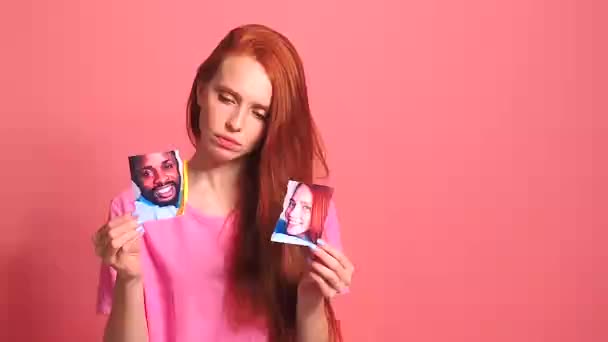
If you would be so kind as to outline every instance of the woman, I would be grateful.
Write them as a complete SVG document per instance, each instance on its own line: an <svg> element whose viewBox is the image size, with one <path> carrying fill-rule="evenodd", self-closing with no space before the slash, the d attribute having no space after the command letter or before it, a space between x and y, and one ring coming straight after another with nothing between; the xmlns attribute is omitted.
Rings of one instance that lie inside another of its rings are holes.
<svg viewBox="0 0 608 342"><path fill-rule="evenodd" d="M296 244L306 246L317 242L322 236L328 212L330 208L333 189L324 185L313 184L297 183L287 203L285 210L285 218L280 218L277 223L275 230L271 238L272 241Z"/></svg>
<svg viewBox="0 0 608 342"><path fill-rule="evenodd" d="M309 109L305 80L301 61L291 43L279 33L261 25L248 25L231 30L199 68L189 96L187 116L189 136L196 149L186 166L188 177L188 197L184 214L171 219L146 222L144 234L133 214L133 194L127 191L113 199L108 222L94 236L96 252L103 260L99 289L98 310L109 315L104 336L105 341L332 341L340 339L340 332L329 298L348 289L353 271L352 263L340 251L339 231L335 211L332 206L326 224L326 240L311 248L271 243L270 238L275 221L282 209L282 193L289 179L312 183L315 163L327 168L315 125Z"/></svg>

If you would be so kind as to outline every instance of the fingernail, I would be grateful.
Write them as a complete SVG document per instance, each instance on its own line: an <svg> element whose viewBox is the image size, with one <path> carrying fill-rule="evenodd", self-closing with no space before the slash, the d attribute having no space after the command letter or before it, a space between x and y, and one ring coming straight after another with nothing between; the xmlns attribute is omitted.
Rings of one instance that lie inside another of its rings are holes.
<svg viewBox="0 0 608 342"><path fill-rule="evenodd" d="M142 226L144 225L140 225L140 226L136 228L136 231L141 234L143 234L145 231L144 227Z"/></svg>
<svg viewBox="0 0 608 342"><path fill-rule="evenodd" d="M317 246L313 244L310 244L308 245L311 250L314 251L318 248Z"/></svg>
<svg viewBox="0 0 608 342"><path fill-rule="evenodd" d="M342 294L346 294L350 292L350 291L348 287L343 287L345 288L340 289L339 293Z"/></svg>
<svg viewBox="0 0 608 342"><path fill-rule="evenodd" d="M321 246L326 245L326 242L325 241L321 239L317 239L317 244Z"/></svg>
<svg viewBox="0 0 608 342"><path fill-rule="evenodd" d="M143 219L138 217L137 219L137 223L139 226L143 225L144 221Z"/></svg>

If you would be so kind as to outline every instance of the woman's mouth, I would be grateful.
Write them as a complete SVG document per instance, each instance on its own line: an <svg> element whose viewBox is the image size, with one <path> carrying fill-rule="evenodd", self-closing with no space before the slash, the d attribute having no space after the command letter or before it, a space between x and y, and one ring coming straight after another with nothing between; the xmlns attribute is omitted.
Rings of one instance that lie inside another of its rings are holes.
<svg viewBox="0 0 608 342"><path fill-rule="evenodd" d="M237 141L229 137L220 135L215 135L215 140L218 146L219 146L224 149L236 152L240 151L241 147L241 144Z"/></svg>
<svg viewBox="0 0 608 342"><path fill-rule="evenodd" d="M287 224L289 225L287 226L301 226L303 223L299 221L295 221L289 220Z"/></svg>

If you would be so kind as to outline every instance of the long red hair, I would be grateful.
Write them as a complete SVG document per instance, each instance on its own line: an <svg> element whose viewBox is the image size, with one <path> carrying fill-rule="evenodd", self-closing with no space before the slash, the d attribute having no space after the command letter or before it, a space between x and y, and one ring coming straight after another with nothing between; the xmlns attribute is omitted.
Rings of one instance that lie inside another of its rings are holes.
<svg viewBox="0 0 608 342"><path fill-rule="evenodd" d="M290 179L312 184L316 166L321 166L327 176L329 172L320 136L310 111L305 77L302 62L294 47L285 36L263 25L245 25L231 30L200 66L193 82L188 102L187 119L190 140L195 146L200 136L199 117L201 109L196 100L197 88L206 84L212 79L224 59L230 55L245 55L253 57L264 67L271 81L273 91L265 135L258 149L251 153L241 179L240 195L232 222L235 226L235 233L227 264L228 289L226 298L231 319L239 325L261 319L267 327L271 341L296 341L296 308L298 283L306 269L310 251L304 247L270 242L270 238L277 218L281 212L285 187ZM331 304L327 300L325 306L332 341L342 341L341 335Z"/></svg>

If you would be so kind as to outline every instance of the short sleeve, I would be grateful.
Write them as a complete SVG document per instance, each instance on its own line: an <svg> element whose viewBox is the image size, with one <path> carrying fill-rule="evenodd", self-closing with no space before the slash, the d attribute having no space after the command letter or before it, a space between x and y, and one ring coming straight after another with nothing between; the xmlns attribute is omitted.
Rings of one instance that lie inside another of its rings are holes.
<svg viewBox="0 0 608 342"><path fill-rule="evenodd" d="M340 225L334 200L330 201L330 205L324 227L323 239L329 244L337 249L342 250L342 246Z"/></svg>
<svg viewBox="0 0 608 342"><path fill-rule="evenodd" d="M112 302L114 285L116 280L116 271L108 265L101 263L100 268L97 293L96 310L98 314L103 314L108 315L111 311ZM108 214L109 219L126 214L129 210L133 210L128 206L129 201L124 198L129 195L126 193L112 200L110 204L109 215Z"/></svg>

